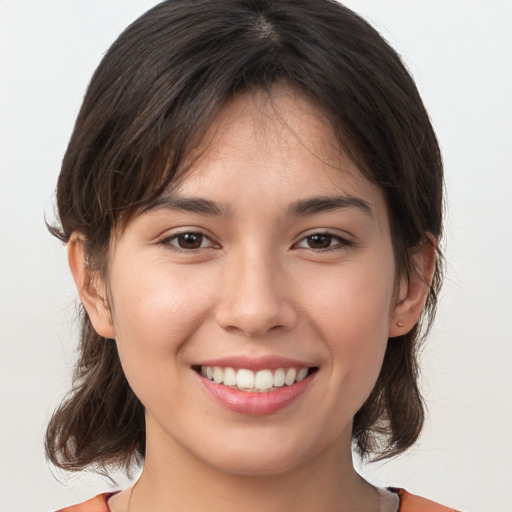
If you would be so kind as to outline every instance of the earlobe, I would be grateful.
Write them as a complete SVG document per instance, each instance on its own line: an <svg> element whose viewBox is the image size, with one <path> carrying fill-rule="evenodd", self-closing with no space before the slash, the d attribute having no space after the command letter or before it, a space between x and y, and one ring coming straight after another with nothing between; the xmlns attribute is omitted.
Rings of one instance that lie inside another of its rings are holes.
<svg viewBox="0 0 512 512"><path fill-rule="evenodd" d="M389 337L395 337L403 335L410 331L418 322L427 298L435 269L436 253L437 246L433 238L429 238L421 246L413 256L413 268L409 276L405 276L401 279L398 292L398 301L391 313L389 331Z"/></svg>
<svg viewBox="0 0 512 512"><path fill-rule="evenodd" d="M69 266L83 305L84 306L96 332L101 336L107 338L115 338L114 328L112 323L111 314L106 295L106 286L98 271L90 268L85 249L83 240L78 233L74 233L71 237L67 245Z"/></svg>

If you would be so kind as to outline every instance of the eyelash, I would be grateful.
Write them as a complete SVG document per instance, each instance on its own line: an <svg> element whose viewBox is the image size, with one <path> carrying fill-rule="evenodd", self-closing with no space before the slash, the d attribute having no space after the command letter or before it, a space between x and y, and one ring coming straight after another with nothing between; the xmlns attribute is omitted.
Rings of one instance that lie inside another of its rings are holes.
<svg viewBox="0 0 512 512"><path fill-rule="evenodd" d="M324 253L343 249L354 245L353 242L333 233L325 231L318 232L312 233L302 238L295 246L299 249L311 250L318 253ZM307 243L308 239L312 239L314 237L323 237L328 238L330 245L333 241L337 242L333 245L323 248L303 247L298 246L303 242Z"/></svg>
<svg viewBox="0 0 512 512"><path fill-rule="evenodd" d="M199 250L210 249L218 247L206 234L199 231L185 231L174 234L159 241L159 245L170 247L174 250L179 252L190 253L195 252ZM354 245L352 242L338 235L328 232L318 232L312 233L300 239L293 247L294 249L305 250L310 250L319 253L324 253L339 250ZM187 248L177 245L179 238L184 236L195 236L200 237L200 247ZM303 242L308 243L314 237L324 237L329 239L329 246L319 248L299 246ZM211 243L207 246L203 247L205 240ZM332 245L333 240L337 243Z"/></svg>
<svg viewBox="0 0 512 512"><path fill-rule="evenodd" d="M159 245L162 246L170 247L174 250L179 252L190 253L200 250L211 249L216 247L213 241L206 234L199 231L184 231L182 232L176 233L159 241ZM197 236L201 238L201 243L199 247L195 248L188 248L180 247L172 242L178 241L180 237L186 236L188 235L193 235ZM202 247L202 245L205 240L211 241L211 245L206 247Z"/></svg>

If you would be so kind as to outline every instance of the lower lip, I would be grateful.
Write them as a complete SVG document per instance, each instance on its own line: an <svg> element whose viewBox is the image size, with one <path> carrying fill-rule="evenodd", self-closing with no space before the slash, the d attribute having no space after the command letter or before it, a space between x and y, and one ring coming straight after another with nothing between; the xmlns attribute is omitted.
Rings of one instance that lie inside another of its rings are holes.
<svg viewBox="0 0 512 512"><path fill-rule="evenodd" d="M290 405L298 399L304 392L311 382L316 372L309 375L301 381L290 386L284 386L272 391L262 393L256 392L245 392L215 383L206 378L199 375L200 381L204 388L213 398L216 402L232 411L250 416L262 416L274 413Z"/></svg>

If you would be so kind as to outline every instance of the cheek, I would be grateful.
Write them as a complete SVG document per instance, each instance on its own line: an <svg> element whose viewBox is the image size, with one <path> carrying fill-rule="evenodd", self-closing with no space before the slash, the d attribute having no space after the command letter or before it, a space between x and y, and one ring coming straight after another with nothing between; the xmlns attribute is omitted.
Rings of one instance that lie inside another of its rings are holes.
<svg viewBox="0 0 512 512"><path fill-rule="evenodd" d="M389 272L381 267L369 265L364 270L345 268L326 277L314 293L310 295L310 302L314 309L314 323L328 346L332 372L347 385L362 389L369 393L379 373L387 343L389 330L390 306L393 297L394 273L391 265Z"/></svg>
<svg viewBox="0 0 512 512"><path fill-rule="evenodd" d="M112 274L113 306L113 321L119 353L127 375L136 367L138 371L151 371L151 367L158 366L169 360L166 356L178 354L186 342L201 325L211 306L213 295L206 285L208 281L197 269L192 273L183 269L177 273L170 265L160 264L147 264L142 271L140 265L137 271L130 274L123 273L123 277L129 274L131 278L117 278L116 274Z"/></svg>
<svg viewBox="0 0 512 512"><path fill-rule="evenodd" d="M373 264L361 265L356 263L333 269L327 269L323 272L318 271L312 272L308 279L304 279L304 284L302 292L304 299L314 310L318 325L322 325L331 331L339 329L341 333L347 334L347 330L357 333L366 331L370 332L378 330L380 332L388 326L394 287L394 271L392 267L388 268Z"/></svg>

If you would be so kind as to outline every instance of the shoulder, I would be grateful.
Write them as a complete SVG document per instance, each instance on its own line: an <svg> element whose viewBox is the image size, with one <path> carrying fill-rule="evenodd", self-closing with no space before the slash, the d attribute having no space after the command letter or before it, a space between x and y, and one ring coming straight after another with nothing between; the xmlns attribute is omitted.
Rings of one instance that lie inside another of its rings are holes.
<svg viewBox="0 0 512 512"><path fill-rule="evenodd" d="M100 494L95 497L80 504L64 508L57 511L58 512L109 512L108 499L115 493L106 493Z"/></svg>
<svg viewBox="0 0 512 512"><path fill-rule="evenodd" d="M409 493L403 489L396 489L395 491L400 495L400 505L399 512L458 512L454 509L443 506L430 500Z"/></svg>

